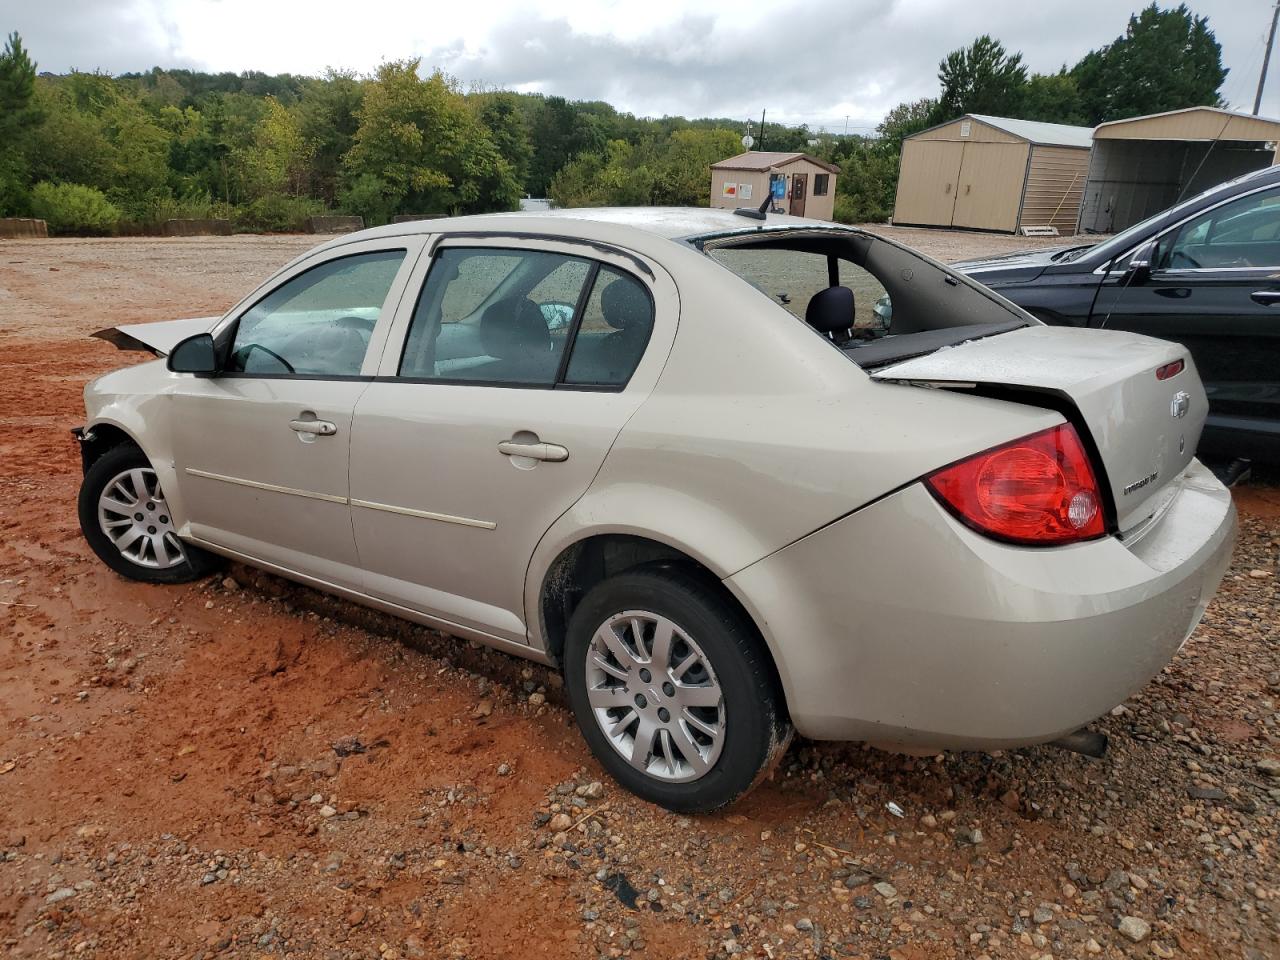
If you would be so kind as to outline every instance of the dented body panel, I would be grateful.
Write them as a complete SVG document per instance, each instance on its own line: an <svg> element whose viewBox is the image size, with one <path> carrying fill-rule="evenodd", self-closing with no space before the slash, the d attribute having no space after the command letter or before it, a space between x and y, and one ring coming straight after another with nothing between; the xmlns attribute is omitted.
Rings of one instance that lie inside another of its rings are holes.
<svg viewBox="0 0 1280 960"><path fill-rule="evenodd" d="M280 283L318 263L359 250L404 249L405 261L371 331L359 375L339 378L174 374L160 360L108 374L86 386L87 429L117 430L143 448L164 486L179 537L389 612L540 661L554 662L561 637L543 615L548 592L565 592L563 560L595 539L620 535L641 540L716 577L749 615L769 648L793 719L803 734L923 746L1000 746L1049 740L1105 711L1160 669L1196 624L1229 556L1235 519L1226 491L1192 459L1204 409L1194 366L1155 389L1154 367L1183 353L1148 338L1045 328L999 296L900 246L858 231L773 215L762 227L725 211L644 209L469 217L398 225L336 238L285 267L222 317L125 326L105 339L162 356L193 332L229 337L245 310ZM433 248L440 240L570 252L628 273L648 290L656 311L652 337L629 383L615 393L411 382L396 374ZM919 480L950 463L1079 417L1096 444L1121 516L1105 538L1068 547L1035 549L996 543L957 523ZM829 340L701 252L698 236L780 237L790 230L851 243L896 284L904 334L927 333L932 314L956 329L955 346L868 373ZM518 463L498 446L524 432L566 449L560 460ZM1155 413L1176 389L1190 394L1187 414L1163 425ZM334 427L324 438L294 432L289 419L309 415ZM370 530L383 536L366 565L356 538ZM1063 403L1030 402L1016 390L1057 396ZM237 414L210 420L210 400ZM998 332L965 341L965 326ZM1125 493L1123 487L1154 471L1158 477Z"/></svg>

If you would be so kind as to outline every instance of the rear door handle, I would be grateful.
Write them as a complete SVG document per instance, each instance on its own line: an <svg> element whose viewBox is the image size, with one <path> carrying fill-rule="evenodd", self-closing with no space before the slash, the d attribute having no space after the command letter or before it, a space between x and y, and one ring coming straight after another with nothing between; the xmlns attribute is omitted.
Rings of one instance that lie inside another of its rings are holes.
<svg viewBox="0 0 1280 960"><path fill-rule="evenodd" d="M562 462L568 459L569 451L561 445L541 442L533 442L527 443L510 440L498 442L498 451L504 455L514 457L523 457L542 461L557 462Z"/></svg>
<svg viewBox="0 0 1280 960"><path fill-rule="evenodd" d="M1280 303L1280 291L1272 290L1264 290L1251 293L1251 299L1258 304L1266 306L1271 306Z"/></svg>
<svg viewBox="0 0 1280 960"><path fill-rule="evenodd" d="M323 420L310 420L294 419L289 422L290 429L300 434L325 437L335 435L338 429L334 423Z"/></svg>

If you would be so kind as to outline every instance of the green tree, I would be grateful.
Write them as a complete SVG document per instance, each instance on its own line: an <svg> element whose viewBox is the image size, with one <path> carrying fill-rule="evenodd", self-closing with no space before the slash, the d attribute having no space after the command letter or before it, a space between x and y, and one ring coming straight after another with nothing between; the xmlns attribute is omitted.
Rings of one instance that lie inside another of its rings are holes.
<svg viewBox="0 0 1280 960"><path fill-rule="evenodd" d="M507 92L481 94L478 110L479 119L502 158L510 165L512 174L522 190L526 188L533 152L528 126L515 95Z"/></svg>
<svg viewBox="0 0 1280 960"><path fill-rule="evenodd" d="M969 47L952 51L939 64L938 79L942 87L935 122L944 122L967 113L1007 116L1019 110L1027 77L1020 53L1009 54L1001 43L985 33L976 39Z"/></svg>
<svg viewBox="0 0 1280 960"><path fill-rule="evenodd" d="M581 109L560 97L547 97L535 112L530 128L533 152L526 189L532 196L544 196L555 173L571 159L581 153L600 151L607 141L599 116L586 109Z"/></svg>
<svg viewBox="0 0 1280 960"><path fill-rule="evenodd" d="M33 105L35 86L36 65L29 57L18 33L14 32L8 38L0 57L0 215L19 211L25 206L29 176L27 159L25 154L27 133L38 123L39 114Z"/></svg>
<svg viewBox="0 0 1280 960"><path fill-rule="evenodd" d="M417 74L417 59L384 64L367 87L352 148L344 157L344 170L352 183L368 173L385 181L388 198L395 198L395 209L405 212L477 212L515 208L520 192L510 164L502 158L482 125L451 81L438 71L424 81Z"/></svg>
<svg viewBox="0 0 1280 960"><path fill-rule="evenodd" d="M1130 18L1125 33L1110 44L1088 54L1071 70L1078 86L1083 113L1090 124L1195 106L1222 106L1218 92L1228 73L1221 60L1221 49L1205 17L1194 15L1184 3L1173 9L1160 10L1154 2Z"/></svg>
<svg viewBox="0 0 1280 960"><path fill-rule="evenodd" d="M1048 122L1081 125L1087 124L1088 120L1083 108L1075 76L1064 68L1055 74L1038 74L1031 76L1025 87L1020 108L1013 116L1025 119Z"/></svg>
<svg viewBox="0 0 1280 960"><path fill-rule="evenodd" d="M310 151L295 117L272 95L265 98L265 113L255 126L252 140L232 149L232 161L241 179L243 196L253 200L274 194L297 196L305 190Z"/></svg>
<svg viewBox="0 0 1280 960"><path fill-rule="evenodd" d="M311 193L323 200L333 203L339 191L342 157L351 149L359 122L357 115L364 97L364 85L351 73L329 70L323 78L309 80L304 87L297 111L302 135L311 152L310 169Z"/></svg>
<svg viewBox="0 0 1280 960"><path fill-rule="evenodd" d="M932 125L938 110L938 101L931 98L924 98L919 100L899 104L890 110L877 127L878 144L882 150L895 156L899 154L903 139Z"/></svg>

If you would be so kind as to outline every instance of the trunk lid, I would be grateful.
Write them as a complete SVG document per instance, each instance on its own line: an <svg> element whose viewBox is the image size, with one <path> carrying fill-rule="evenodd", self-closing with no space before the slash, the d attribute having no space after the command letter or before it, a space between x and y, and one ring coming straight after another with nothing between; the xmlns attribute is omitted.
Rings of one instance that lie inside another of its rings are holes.
<svg viewBox="0 0 1280 960"><path fill-rule="evenodd" d="M1109 491L1122 534L1145 521L1158 506L1162 489L1182 472L1193 457L1208 410L1207 397L1186 347L1173 343L1119 331L1035 326L946 348L875 371L871 376L878 380L957 388L993 387L1044 394L1070 402L1084 422L1100 462L1099 483ZM1157 370L1180 359L1184 364L1182 371L1164 381L1157 378Z"/></svg>

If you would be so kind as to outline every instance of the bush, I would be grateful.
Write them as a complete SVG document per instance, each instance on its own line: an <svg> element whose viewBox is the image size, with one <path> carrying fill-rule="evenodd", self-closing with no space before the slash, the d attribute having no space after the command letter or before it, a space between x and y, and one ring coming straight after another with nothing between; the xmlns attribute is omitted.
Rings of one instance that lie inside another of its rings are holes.
<svg viewBox="0 0 1280 960"><path fill-rule="evenodd" d="M37 218L45 220L50 230L55 233L75 232L97 234L114 232L121 215L119 209L108 200L102 192L94 188L78 184L41 182L32 189L30 203L33 215Z"/></svg>
<svg viewBox="0 0 1280 960"><path fill-rule="evenodd" d="M146 205L141 218L144 223L160 223L172 219L229 219L234 215L232 206L222 201L214 201L207 192L190 192L177 197L165 196L151 199Z"/></svg>
<svg viewBox="0 0 1280 960"><path fill-rule="evenodd" d="M298 232L304 229L308 218L325 212L325 205L318 200L282 195L271 195L262 197L236 209L232 216L235 229L247 232Z"/></svg>
<svg viewBox="0 0 1280 960"><path fill-rule="evenodd" d="M386 224L395 212L397 200L388 184L376 175L368 173L364 173L352 180L339 195L339 207L342 213L362 216L366 225L371 226Z"/></svg>

